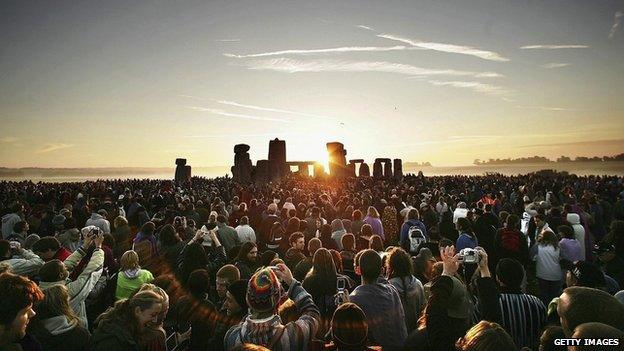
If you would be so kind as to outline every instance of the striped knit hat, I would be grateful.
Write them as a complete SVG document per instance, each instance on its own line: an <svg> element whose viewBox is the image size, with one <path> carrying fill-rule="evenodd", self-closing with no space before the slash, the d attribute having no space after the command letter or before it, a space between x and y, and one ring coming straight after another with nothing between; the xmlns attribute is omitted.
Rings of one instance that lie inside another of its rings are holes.
<svg viewBox="0 0 624 351"><path fill-rule="evenodd" d="M253 275L249 281L247 291L247 303L250 309L259 312L265 312L277 310L281 292L281 285L275 273L269 268L264 268Z"/></svg>

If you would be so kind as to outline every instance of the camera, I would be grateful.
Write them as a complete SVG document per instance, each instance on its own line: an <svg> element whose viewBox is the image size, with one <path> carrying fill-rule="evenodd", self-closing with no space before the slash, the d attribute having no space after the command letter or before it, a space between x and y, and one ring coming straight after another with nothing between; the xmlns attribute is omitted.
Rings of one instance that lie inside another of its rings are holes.
<svg viewBox="0 0 624 351"><path fill-rule="evenodd" d="M100 229L96 227L97 228L93 228L90 233L92 236L96 236L99 235Z"/></svg>
<svg viewBox="0 0 624 351"><path fill-rule="evenodd" d="M336 282L337 292L335 295L335 305L338 306L346 302L348 302L348 293L346 289L346 279L342 277L338 277Z"/></svg>
<svg viewBox="0 0 624 351"><path fill-rule="evenodd" d="M460 260L464 263L475 264L479 262L480 260L480 256L477 250L470 248L464 248L459 252L459 256Z"/></svg>

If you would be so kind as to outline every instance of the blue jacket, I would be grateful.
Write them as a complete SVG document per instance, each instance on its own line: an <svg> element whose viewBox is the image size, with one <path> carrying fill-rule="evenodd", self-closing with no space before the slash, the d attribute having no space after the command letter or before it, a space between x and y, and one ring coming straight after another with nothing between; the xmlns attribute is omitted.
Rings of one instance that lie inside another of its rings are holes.
<svg viewBox="0 0 624 351"><path fill-rule="evenodd" d="M409 240L408 235L409 228L412 226L418 226L427 239L428 241L429 239L426 227L423 222L417 219L412 219L405 222L404 222L401 228L400 235L400 242L403 246L406 241Z"/></svg>

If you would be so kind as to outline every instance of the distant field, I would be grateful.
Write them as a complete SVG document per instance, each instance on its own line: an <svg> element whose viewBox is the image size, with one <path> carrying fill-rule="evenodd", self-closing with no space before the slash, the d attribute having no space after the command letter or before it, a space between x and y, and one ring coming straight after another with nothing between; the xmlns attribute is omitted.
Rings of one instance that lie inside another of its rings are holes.
<svg viewBox="0 0 624 351"><path fill-rule="evenodd" d="M449 167L404 167L404 173L416 173L421 170L426 176L439 175L482 175L486 173L500 173L506 175L524 174L545 169L553 169L559 171L565 171L582 176L587 175L613 175L624 176L624 162L616 161L612 162L583 162L535 164L492 165ZM49 182L76 182L100 179L116 179L139 178L162 179L173 179L175 168L105 168L83 169L0 169L0 180L27 180ZM212 178L229 174L229 166L217 166L215 167L198 167L193 169L193 175Z"/></svg>

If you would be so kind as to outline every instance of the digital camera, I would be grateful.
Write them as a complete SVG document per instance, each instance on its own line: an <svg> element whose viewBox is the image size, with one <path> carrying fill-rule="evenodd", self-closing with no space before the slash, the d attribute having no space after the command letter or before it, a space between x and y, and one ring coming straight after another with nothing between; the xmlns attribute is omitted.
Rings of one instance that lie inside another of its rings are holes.
<svg viewBox="0 0 624 351"><path fill-rule="evenodd" d="M477 250L470 248L463 248L459 253L460 260L464 263L475 264L479 262L480 260L480 256Z"/></svg>

